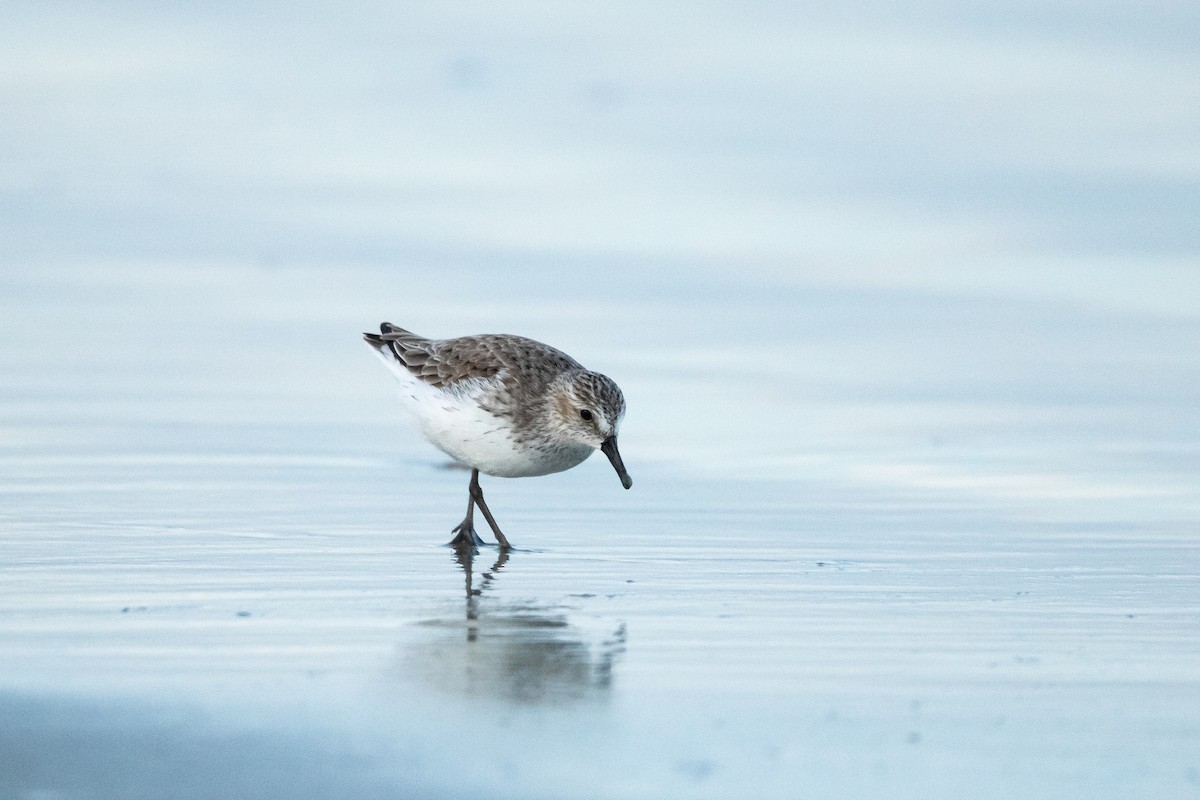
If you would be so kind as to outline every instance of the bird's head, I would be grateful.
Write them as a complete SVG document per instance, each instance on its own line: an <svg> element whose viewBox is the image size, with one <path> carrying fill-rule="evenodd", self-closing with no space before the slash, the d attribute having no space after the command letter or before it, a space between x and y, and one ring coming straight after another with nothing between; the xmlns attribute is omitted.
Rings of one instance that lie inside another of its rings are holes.
<svg viewBox="0 0 1200 800"><path fill-rule="evenodd" d="M600 373L582 371L566 376L556 388L553 412L556 418L557 426L571 440L602 451L609 459L626 489L631 488L632 480L626 471L617 448L617 433L626 408L622 392L615 382Z"/></svg>

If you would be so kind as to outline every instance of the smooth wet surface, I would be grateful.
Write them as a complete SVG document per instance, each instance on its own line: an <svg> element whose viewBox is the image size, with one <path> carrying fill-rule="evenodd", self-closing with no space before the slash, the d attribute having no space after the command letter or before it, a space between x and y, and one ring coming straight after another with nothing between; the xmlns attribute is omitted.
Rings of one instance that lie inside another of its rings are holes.
<svg viewBox="0 0 1200 800"><path fill-rule="evenodd" d="M314 321L288 302L304 292L304 276L234 271L187 291L115 271L6 277L4 321L6 371L20 377L4 389L3 541L0 795L8 797L205 797L251 781L269 797L729 797L750 786L761 796L793 797L798 786L837 796L1186 796L1198 788L1200 621L1195 420L1182 412L1191 399L1132 379L1126 359L1151 355L1192 371L1199 349L1191 323L1128 321L1133 337L1090 339L1091 314L1028 316L1027 336L1053 325L1055 361L1083 357L1114 368L1079 371L1044 399L1024 375L1053 369L1039 350L1013 378L1013 399L975 398L935 386L914 397L892 363L856 373L872 389L839 388L827 377L792 378L809 343L782 338L789 319L728 310L722 351L691 330L633 351L622 348L604 318L558 329L566 349L622 377L631 404L623 441L637 485L626 493L600 456L567 473L533 480L482 479L489 501L517 549L458 552L444 545L464 505L469 472L449 468L395 416L389 379L359 341L353 319L371 275L347 273L345 305ZM869 335L862 325L836 328L854 295L822 307L826 346L835 351ZM58 342L41 334L85 313L94 321L84 339ZM960 331L1006 338L1006 322L978 313ZM233 287L273 299L235 307ZM283 302L269 326L260 322L272 302ZM530 327L553 333L553 321L535 318Z"/></svg>

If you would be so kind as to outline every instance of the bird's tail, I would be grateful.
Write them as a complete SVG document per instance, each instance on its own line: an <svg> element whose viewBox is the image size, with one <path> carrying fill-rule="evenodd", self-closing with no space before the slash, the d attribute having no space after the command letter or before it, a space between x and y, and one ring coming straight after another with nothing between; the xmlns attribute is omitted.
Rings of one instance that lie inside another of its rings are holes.
<svg viewBox="0 0 1200 800"><path fill-rule="evenodd" d="M404 329L384 321L380 326L380 333L364 332L363 337L366 342L381 352L390 348L391 343L408 340L418 340L422 338Z"/></svg>
<svg viewBox="0 0 1200 800"><path fill-rule="evenodd" d="M430 358L429 348L430 340L387 322L380 324L380 334L364 332L363 337L390 370L402 380L421 374L422 368Z"/></svg>

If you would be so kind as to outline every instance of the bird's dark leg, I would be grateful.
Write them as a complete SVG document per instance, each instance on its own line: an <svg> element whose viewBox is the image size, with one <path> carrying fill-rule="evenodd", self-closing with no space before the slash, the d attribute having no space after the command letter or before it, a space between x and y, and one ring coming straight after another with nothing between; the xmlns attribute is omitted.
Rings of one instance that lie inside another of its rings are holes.
<svg viewBox="0 0 1200 800"><path fill-rule="evenodd" d="M478 477L478 469L472 470L472 477L470 485L470 492L473 500L479 507L492 530L495 535L500 548L503 551L511 549L509 542L499 528L485 502L483 496L482 490L479 484Z"/></svg>
<svg viewBox="0 0 1200 800"><path fill-rule="evenodd" d="M472 470L472 478L469 491L468 509L464 520L451 531L456 535L448 544L460 548L464 546L471 547L485 543L476 533L473 524L473 516L476 499L475 495L478 490L478 470Z"/></svg>

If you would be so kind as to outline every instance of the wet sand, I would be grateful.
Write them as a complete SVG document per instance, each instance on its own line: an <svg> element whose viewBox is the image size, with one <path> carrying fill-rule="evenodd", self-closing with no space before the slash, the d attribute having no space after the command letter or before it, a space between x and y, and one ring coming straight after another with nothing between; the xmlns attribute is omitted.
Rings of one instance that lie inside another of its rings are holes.
<svg viewBox="0 0 1200 800"><path fill-rule="evenodd" d="M112 268L71 274L29 272L6 278L3 413L0 615L0 796L17 798L250 796L275 797L731 797L752 788L756 796L1188 797L1200 782L1197 509L1196 427L1181 411L1190 401L1167 373L1196 367L1191 321L1003 300L964 311L940 297L888 296L892 308L933 325L862 324L858 312L881 296L778 286L728 304L729 287L694 284L689 316L653 306L531 312L527 332L559 344L621 380L631 405L622 440L635 487L626 493L601 457L557 477L484 481L490 504L518 550L459 554L444 545L465 504L467 472L450 468L406 427L389 400L392 382L357 339L374 273L353 271L313 316L303 272L183 272L171 283ZM999 358L956 373L951 343L936 366L925 359L958 335L1004 348L1013 314L1052 347L1028 350L1018 370ZM46 320L105 319L75 348L41 335ZM433 335L460 333L451 308L405 321ZM796 317L762 312L773 306L804 309L822 341L788 334ZM472 327L491 331L510 306L501 303ZM671 331L633 348L631 330ZM717 317L725 332L719 344L702 335Z"/></svg>

